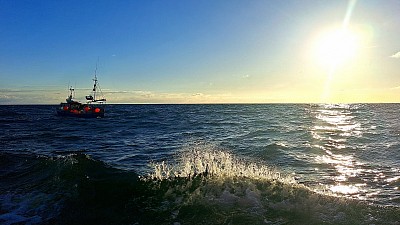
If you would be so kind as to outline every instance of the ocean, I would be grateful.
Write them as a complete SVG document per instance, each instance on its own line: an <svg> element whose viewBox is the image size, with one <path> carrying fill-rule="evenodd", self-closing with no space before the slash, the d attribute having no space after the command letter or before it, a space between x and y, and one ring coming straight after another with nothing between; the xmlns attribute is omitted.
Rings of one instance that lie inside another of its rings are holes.
<svg viewBox="0 0 400 225"><path fill-rule="evenodd" d="M172 224L176 225L195 224L400 224L400 104L234 104L144 105L107 105L105 117L92 119L56 117L56 105L0 105L0 224Z"/></svg>

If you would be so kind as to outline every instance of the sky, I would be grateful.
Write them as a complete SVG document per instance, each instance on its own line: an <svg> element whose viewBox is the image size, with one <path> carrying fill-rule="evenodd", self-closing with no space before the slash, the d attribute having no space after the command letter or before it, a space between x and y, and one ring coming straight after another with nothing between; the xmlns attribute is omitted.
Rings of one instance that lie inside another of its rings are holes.
<svg viewBox="0 0 400 225"><path fill-rule="evenodd" d="M68 0L64 1L42 0L0 0L0 104L58 104L66 99L69 85L75 86L77 100L84 100L85 95L89 94L96 68L100 85L108 103L366 103L399 102L400 96L400 1L396 0L300 0L228 0L118 0Z"/></svg>

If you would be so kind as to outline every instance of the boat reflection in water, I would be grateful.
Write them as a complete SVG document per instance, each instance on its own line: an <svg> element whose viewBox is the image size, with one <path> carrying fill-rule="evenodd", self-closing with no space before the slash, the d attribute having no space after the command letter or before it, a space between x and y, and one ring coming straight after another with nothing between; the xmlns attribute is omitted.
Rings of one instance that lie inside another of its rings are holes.
<svg viewBox="0 0 400 225"><path fill-rule="evenodd" d="M71 86L69 89L70 93L65 103L61 103L57 109L57 116L66 116L86 118L91 118L104 117L105 113L105 106L106 100L103 95L99 86L96 73L93 80L94 82L92 92L90 95L86 96L86 103L82 103L78 101L74 100L74 90Z"/></svg>

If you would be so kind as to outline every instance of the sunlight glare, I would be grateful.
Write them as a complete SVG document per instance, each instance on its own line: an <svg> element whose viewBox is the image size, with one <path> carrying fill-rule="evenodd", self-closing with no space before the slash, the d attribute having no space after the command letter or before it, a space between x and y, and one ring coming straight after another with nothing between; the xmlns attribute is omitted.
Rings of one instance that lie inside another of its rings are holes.
<svg viewBox="0 0 400 225"><path fill-rule="evenodd" d="M331 186L330 190L335 193L346 194L357 194L359 192L359 188L355 187L357 186L347 185L333 185L335 186Z"/></svg>
<svg viewBox="0 0 400 225"><path fill-rule="evenodd" d="M350 61L356 54L358 47L359 40L356 34L347 29L336 29L334 30L326 31L321 34L316 41L315 52L317 60L322 64L329 67L329 69L334 69L338 66Z"/></svg>

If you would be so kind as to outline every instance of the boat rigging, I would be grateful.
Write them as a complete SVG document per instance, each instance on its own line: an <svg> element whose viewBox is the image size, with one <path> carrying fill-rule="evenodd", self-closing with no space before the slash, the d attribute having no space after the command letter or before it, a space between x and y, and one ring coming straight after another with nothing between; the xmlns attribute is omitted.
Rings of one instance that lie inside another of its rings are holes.
<svg viewBox="0 0 400 225"><path fill-rule="evenodd" d="M82 103L74 99L74 94L75 89L71 86L69 89L69 95L67 98L65 103L61 103L57 109L57 115L62 116L80 117L87 118L91 118L104 117L105 113L105 106L106 100L101 90L97 77L97 65L96 67L95 74L93 80L93 86L92 91L90 95L85 96L86 100L86 103Z"/></svg>

